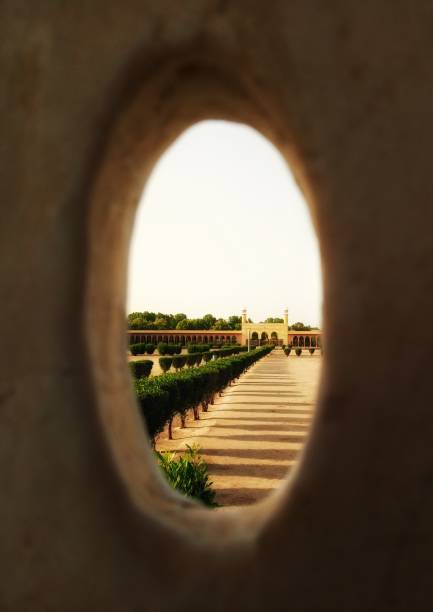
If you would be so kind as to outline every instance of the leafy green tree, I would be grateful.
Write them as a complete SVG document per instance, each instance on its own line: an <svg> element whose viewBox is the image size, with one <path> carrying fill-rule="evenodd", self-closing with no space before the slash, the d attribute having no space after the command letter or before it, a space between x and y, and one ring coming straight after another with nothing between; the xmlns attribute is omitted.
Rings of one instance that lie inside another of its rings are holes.
<svg viewBox="0 0 433 612"><path fill-rule="evenodd" d="M155 321L155 325L157 329L169 329L167 318L162 316L159 316Z"/></svg>
<svg viewBox="0 0 433 612"><path fill-rule="evenodd" d="M293 324L288 328L294 331L310 331L312 327L301 322L297 322Z"/></svg>
<svg viewBox="0 0 433 612"><path fill-rule="evenodd" d="M229 329L229 325L227 321L227 320L220 318L215 323L213 329L216 330L227 330Z"/></svg>
<svg viewBox="0 0 433 612"><path fill-rule="evenodd" d="M133 312L127 315L127 321L129 325L133 320L138 318L142 319L143 317L143 313L139 312Z"/></svg>
<svg viewBox="0 0 433 612"><path fill-rule="evenodd" d="M211 314L205 314L203 318L203 322L207 325L206 329L211 329L215 323L216 322L216 318Z"/></svg>
<svg viewBox="0 0 433 612"><path fill-rule="evenodd" d="M228 324L230 329L236 330L240 330L241 328L242 322L241 317L236 315L233 315L228 318Z"/></svg>
<svg viewBox="0 0 433 612"><path fill-rule="evenodd" d="M237 330L241 330L241 317L236 315L231 315L227 320L223 318L217 318L211 313L206 314L201 318L188 318L185 313L169 314L158 312L143 311L145 312L134 312L127 315L127 324L129 329L168 330L168 329L189 330ZM252 322L250 318L248 322Z"/></svg>
<svg viewBox="0 0 433 612"><path fill-rule="evenodd" d="M146 328L144 319L141 317L135 317L134 319L130 320L128 325L129 329L133 329L137 330Z"/></svg>

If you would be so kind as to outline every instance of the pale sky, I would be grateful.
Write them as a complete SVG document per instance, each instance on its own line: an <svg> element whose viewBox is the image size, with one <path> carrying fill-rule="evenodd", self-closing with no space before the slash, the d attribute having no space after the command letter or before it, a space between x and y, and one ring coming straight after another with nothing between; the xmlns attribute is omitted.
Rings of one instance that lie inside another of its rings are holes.
<svg viewBox="0 0 433 612"><path fill-rule="evenodd" d="M196 124L181 135L159 160L145 188L138 210L130 250L127 311L185 312L189 317L198 317L208 313L224 318L232 314L240 314L243 307L247 307L249 316L257 322L269 317L281 316L285 307L289 309L289 324L298 321L320 326L322 297L320 262L316 235L311 222L307 206L285 162L275 147L257 131L243 125L221 121L207 121Z"/></svg>

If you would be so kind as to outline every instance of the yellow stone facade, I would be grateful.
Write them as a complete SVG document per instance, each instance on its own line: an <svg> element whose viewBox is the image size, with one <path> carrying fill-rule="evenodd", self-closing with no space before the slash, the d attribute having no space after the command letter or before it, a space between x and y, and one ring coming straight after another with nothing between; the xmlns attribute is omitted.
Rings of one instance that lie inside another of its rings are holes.
<svg viewBox="0 0 433 612"><path fill-rule="evenodd" d="M247 309L243 309L242 314L242 344L248 344L249 339L251 344L262 344L275 339L277 344L287 344L288 336L288 310L285 308L283 317L284 321L283 323L248 323Z"/></svg>

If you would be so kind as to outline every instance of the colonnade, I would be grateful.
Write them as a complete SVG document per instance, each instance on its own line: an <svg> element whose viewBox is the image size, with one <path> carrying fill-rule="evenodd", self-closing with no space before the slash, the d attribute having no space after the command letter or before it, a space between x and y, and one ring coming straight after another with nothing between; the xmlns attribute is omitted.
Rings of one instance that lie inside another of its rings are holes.
<svg viewBox="0 0 433 612"><path fill-rule="evenodd" d="M156 344L162 342L185 345L190 344L229 344L241 342L241 334L225 332L217 333L191 333L167 332L160 330L153 332L147 331L135 332L131 329L128 333L128 344L132 344L140 342L152 343Z"/></svg>

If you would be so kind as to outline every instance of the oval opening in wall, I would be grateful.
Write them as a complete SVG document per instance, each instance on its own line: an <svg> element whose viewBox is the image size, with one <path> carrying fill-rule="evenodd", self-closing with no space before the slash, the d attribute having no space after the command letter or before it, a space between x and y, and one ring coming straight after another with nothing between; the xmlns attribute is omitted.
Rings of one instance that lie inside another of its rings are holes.
<svg viewBox="0 0 433 612"><path fill-rule="evenodd" d="M137 212L130 252L127 310L128 360L138 404L161 471L174 488L210 507L224 508L251 505L276 489L298 462L312 422L321 367L321 312L322 288L318 244L306 203L280 153L266 138L248 126L222 121L204 121L189 128L167 150L156 165L148 181Z"/></svg>

